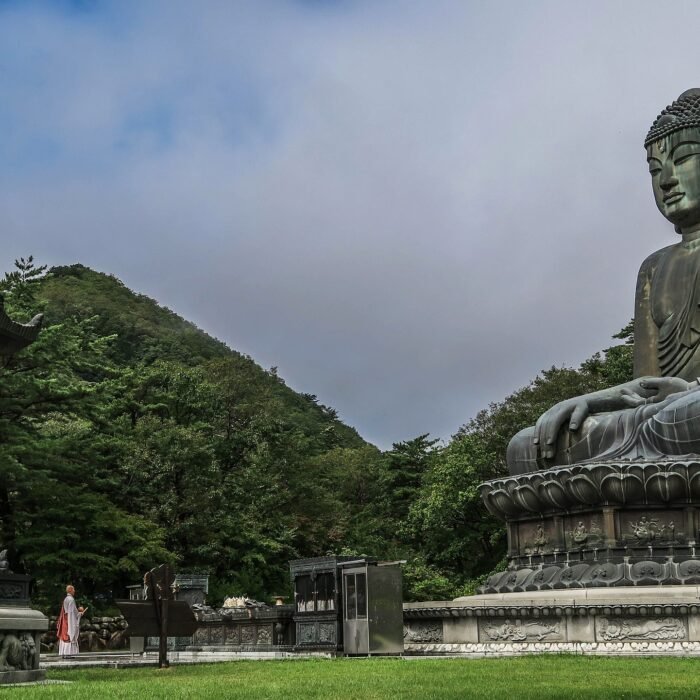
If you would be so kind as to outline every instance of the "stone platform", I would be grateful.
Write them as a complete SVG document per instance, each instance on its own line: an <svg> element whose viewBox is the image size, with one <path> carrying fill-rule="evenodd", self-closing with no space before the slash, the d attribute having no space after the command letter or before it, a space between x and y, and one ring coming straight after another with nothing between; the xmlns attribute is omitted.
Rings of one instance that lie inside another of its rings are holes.
<svg viewBox="0 0 700 700"><path fill-rule="evenodd" d="M669 655L700 656L700 586L637 586L639 587L599 588L502 593L470 596L454 600L404 604L404 638L406 655L451 655L467 657L505 656L547 653L565 653L619 655Z"/></svg>

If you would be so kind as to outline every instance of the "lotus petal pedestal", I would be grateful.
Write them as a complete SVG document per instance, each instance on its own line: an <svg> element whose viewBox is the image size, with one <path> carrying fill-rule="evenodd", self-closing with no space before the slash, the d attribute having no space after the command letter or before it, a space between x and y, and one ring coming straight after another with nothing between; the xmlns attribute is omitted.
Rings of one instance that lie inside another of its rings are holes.
<svg viewBox="0 0 700 700"><path fill-rule="evenodd" d="M496 593L566 589L583 587L700 584L700 549L696 550L700 520L700 461L660 461L652 463L606 463L574 465L489 481L480 486L482 497L489 511L507 522L509 570L490 577L481 593Z"/></svg>

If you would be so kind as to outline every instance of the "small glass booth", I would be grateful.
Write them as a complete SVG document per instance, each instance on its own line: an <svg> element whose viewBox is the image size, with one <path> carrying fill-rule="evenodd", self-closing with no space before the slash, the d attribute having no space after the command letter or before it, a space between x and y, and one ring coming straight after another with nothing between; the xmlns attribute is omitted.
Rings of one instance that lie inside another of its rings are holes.
<svg viewBox="0 0 700 700"><path fill-rule="evenodd" d="M345 655L365 655L402 654L404 648L403 633L402 572L399 562L379 562L367 558L341 563L343 600L343 629L344 651Z"/></svg>
<svg viewBox="0 0 700 700"><path fill-rule="evenodd" d="M296 636L295 650L324 650L333 652L342 650L342 600L340 584L340 563L354 558L329 556L296 560L290 562L290 574L294 589L294 620Z"/></svg>
<svg viewBox="0 0 700 700"><path fill-rule="evenodd" d="M355 655L399 654L403 652L403 626L402 575L400 562L379 562L371 557L329 556L290 561L290 573L294 589L294 618L296 637L295 650L323 650Z"/></svg>

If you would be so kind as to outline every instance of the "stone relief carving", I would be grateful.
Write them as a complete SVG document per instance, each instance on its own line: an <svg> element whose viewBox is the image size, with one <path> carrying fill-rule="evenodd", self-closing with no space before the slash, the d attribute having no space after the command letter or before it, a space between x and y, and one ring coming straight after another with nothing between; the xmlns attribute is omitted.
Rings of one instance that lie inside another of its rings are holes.
<svg viewBox="0 0 700 700"><path fill-rule="evenodd" d="M9 583L4 584L0 585L0 599L9 599L7 600L22 599L23 587L20 585Z"/></svg>
<svg viewBox="0 0 700 700"><path fill-rule="evenodd" d="M571 544L572 547L580 547L595 546L603 541L603 534L599 523L595 520L591 520L589 527L580 519L573 528L565 533L567 539Z"/></svg>
<svg viewBox="0 0 700 700"><path fill-rule="evenodd" d="M628 542L635 542L641 544L650 544L658 542L670 542L672 543L686 541L685 533L677 531L677 527L674 520L669 520L661 523L658 517L652 517L642 516L637 522L629 521L630 535L624 538Z"/></svg>
<svg viewBox="0 0 700 700"><path fill-rule="evenodd" d="M241 644L254 644L255 638L254 632L256 632L252 626L245 625L247 626L241 626Z"/></svg>
<svg viewBox="0 0 700 700"><path fill-rule="evenodd" d="M319 623L319 641L322 643L331 643L335 642L335 623Z"/></svg>
<svg viewBox="0 0 700 700"><path fill-rule="evenodd" d="M223 627L210 627L210 644L223 644L224 636L224 631Z"/></svg>
<svg viewBox="0 0 700 700"><path fill-rule="evenodd" d="M598 623L598 634L603 641L624 640L681 640L686 638L685 624L680 618L667 617L663 618L651 619L599 618Z"/></svg>
<svg viewBox="0 0 700 700"><path fill-rule="evenodd" d="M679 572L682 577L692 577L700 575L700 561L693 560L682 562L679 566Z"/></svg>
<svg viewBox="0 0 700 700"><path fill-rule="evenodd" d="M207 627L199 627L195 632L193 639L193 643L199 645L204 645L208 643L209 634Z"/></svg>
<svg viewBox="0 0 700 700"><path fill-rule="evenodd" d="M543 523L538 523L534 533L530 539L525 541L523 550L525 554L542 554L553 550L552 546L550 545L550 541L547 535Z"/></svg>
<svg viewBox="0 0 700 700"><path fill-rule="evenodd" d="M314 627L313 623L310 624L299 624L297 629L298 633L298 643L305 644L314 643Z"/></svg>
<svg viewBox="0 0 700 700"><path fill-rule="evenodd" d="M26 670L30 670L38 666L36 655L37 651L33 635L29 632L8 632L0 632L0 671Z"/></svg>
<svg viewBox="0 0 700 700"><path fill-rule="evenodd" d="M492 641L524 642L539 641L556 641L564 639L561 629L561 623L557 621L549 622L545 620L534 622L523 622L519 620L513 621L507 619L503 621L497 620L482 620L480 624L480 638L486 637Z"/></svg>
<svg viewBox="0 0 700 700"><path fill-rule="evenodd" d="M258 638L258 644L272 644L272 635L270 627L260 627L258 630L257 640Z"/></svg>
<svg viewBox="0 0 700 700"><path fill-rule="evenodd" d="M408 643L438 643L442 642L443 636L442 622L411 622L408 626L404 626L404 641Z"/></svg>

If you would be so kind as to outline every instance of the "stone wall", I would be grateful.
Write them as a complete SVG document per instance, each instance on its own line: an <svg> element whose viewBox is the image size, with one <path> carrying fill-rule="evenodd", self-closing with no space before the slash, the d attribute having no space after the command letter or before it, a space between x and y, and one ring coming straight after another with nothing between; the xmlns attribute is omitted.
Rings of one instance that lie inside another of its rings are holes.
<svg viewBox="0 0 700 700"><path fill-rule="evenodd" d="M80 652L97 652L107 650L129 648L129 637L126 620L122 616L110 617L102 617L97 616L81 620L80 643ZM57 617L51 617L49 621L49 630L41 637L41 649L42 653L58 652L56 633Z"/></svg>
<svg viewBox="0 0 700 700"><path fill-rule="evenodd" d="M209 650L270 651L285 649L291 650L295 642L295 631L292 617L294 609L292 605L280 605L255 608L221 608L217 610L209 608L196 611L199 627L187 648Z"/></svg>
<svg viewBox="0 0 700 700"><path fill-rule="evenodd" d="M471 596L452 601L404 604L404 649L408 655L453 654L478 657L539 653L624 654L636 655L663 654L700 655L700 588L688 586L658 587L635 587L587 589Z"/></svg>

